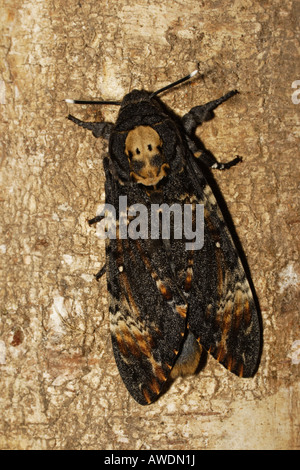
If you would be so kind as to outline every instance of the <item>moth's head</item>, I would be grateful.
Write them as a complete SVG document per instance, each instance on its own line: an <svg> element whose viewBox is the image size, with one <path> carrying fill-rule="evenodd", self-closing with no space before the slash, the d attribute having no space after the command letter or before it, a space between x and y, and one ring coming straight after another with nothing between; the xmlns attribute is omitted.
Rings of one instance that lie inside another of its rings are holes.
<svg viewBox="0 0 300 470"><path fill-rule="evenodd" d="M129 165L131 179L146 186L155 186L167 175L170 169L170 165L166 163L163 148L163 142L157 131L150 126L140 125L129 131L125 141L125 153L127 157Z"/></svg>
<svg viewBox="0 0 300 470"><path fill-rule="evenodd" d="M120 105L120 111L115 125L111 127L105 138L109 138L109 152L111 161L114 167L114 173L121 182L133 181L144 186L155 186L170 173L181 171L183 163L183 157L184 149L179 129L172 116L157 97L157 95L187 80L196 75L197 69L190 74L152 93L144 90L133 90L124 97L122 101L96 101L97 104L109 104ZM91 129L96 137L103 134L98 134L95 124L89 125L85 123L84 127ZM68 102L86 104L93 103L89 101L73 100L67 100Z"/></svg>
<svg viewBox="0 0 300 470"><path fill-rule="evenodd" d="M122 101L121 103L120 112L121 112L128 106L134 105L138 105L140 103L146 104L150 104L152 99L152 94L149 92L145 90L140 90L134 89L128 93L124 96Z"/></svg>

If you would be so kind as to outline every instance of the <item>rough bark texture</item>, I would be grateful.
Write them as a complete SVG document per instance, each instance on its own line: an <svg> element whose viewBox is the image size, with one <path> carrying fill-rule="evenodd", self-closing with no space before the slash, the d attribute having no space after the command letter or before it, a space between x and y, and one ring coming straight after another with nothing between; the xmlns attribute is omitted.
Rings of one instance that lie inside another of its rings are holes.
<svg viewBox="0 0 300 470"><path fill-rule="evenodd" d="M292 103L292 83L299 78L299 1L211 0L102 0L98 1L62 0L2 0L1 15L3 26L0 69L1 145L1 308L0 331L1 408L0 445L1 449L294 449L299 447L299 374L300 352L299 309L299 118L300 105ZM89 228L86 219L94 216L98 204L104 200L104 176L101 157L106 150L106 143L64 119L69 111L84 120L115 120L118 108L66 105L62 100L67 97L119 99L132 88L156 89L194 70L199 61L203 77L165 94L162 99L181 115L192 107L220 96L229 90L237 88L241 93L218 109L214 120L205 124L199 132L206 145L221 162L241 154L245 161L229 171L215 175L226 200L248 259L261 307L264 325L264 348L260 367L255 378L244 380L233 376L211 358L198 376L178 380L158 402L148 407L141 407L129 396L118 374L110 342L105 277L98 284L92 276L104 263L104 242L97 239L94 228Z"/></svg>

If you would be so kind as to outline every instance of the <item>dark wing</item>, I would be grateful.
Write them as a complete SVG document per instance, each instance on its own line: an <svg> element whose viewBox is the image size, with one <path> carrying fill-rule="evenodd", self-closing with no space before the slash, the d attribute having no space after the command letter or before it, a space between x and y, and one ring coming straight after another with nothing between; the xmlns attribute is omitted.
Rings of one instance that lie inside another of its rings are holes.
<svg viewBox="0 0 300 470"><path fill-rule="evenodd" d="M202 346L230 371L242 377L250 377L255 373L260 355L261 339L260 319L253 293L236 246L211 188L206 181L196 159L190 154L188 158L187 170L187 177L191 182L199 203L204 204L204 245L202 249L194 252L192 283L189 298L189 316L188 320L190 328Z"/></svg>
<svg viewBox="0 0 300 470"><path fill-rule="evenodd" d="M183 343L187 325L187 304L176 284L170 261L164 247L164 243L160 241L125 239L120 239L117 226L117 235L116 239L107 240L107 278L110 301L110 313L112 344L117 365L121 376L128 390L137 402L143 405L153 402L161 392ZM131 194L130 186L125 190L112 176L106 163L106 202L117 208L119 204L118 198L121 194L136 202L136 194Z"/></svg>

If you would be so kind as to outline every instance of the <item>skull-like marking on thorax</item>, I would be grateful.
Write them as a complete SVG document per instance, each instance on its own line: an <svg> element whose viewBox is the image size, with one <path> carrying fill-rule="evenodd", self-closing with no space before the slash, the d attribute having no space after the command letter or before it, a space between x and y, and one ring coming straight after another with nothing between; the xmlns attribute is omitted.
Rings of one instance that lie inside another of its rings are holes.
<svg viewBox="0 0 300 470"><path fill-rule="evenodd" d="M128 158L130 169L130 176L138 183L140 183L146 186L155 186L162 178L166 176L169 168L169 164L165 163L162 146L162 141L158 133L151 126L139 126L128 132L128 134L125 142L125 153Z"/></svg>

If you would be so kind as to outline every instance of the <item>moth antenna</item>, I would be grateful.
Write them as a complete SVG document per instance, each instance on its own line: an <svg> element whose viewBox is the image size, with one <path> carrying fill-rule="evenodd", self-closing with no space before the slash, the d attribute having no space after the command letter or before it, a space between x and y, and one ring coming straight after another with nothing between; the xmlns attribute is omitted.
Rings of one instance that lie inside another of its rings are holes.
<svg viewBox="0 0 300 470"><path fill-rule="evenodd" d="M65 99L65 102L73 104L91 104L112 105L121 105L121 102L119 101L101 101L85 100L81 100Z"/></svg>
<svg viewBox="0 0 300 470"><path fill-rule="evenodd" d="M150 95L150 98L152 98L155 96L168 89L175 87L175 86L184 82L195 76L199 71L198 69L197 69L193 71L193 72L186 76L164 87L155 92Z"/></svg>
<svg viewBox="0 0 300 470"><path fill-rule="evenodd" d="M87 104L108 105L117 105L119 106L123 103L119 101L99 100L101 101L95 100L83 100L65 99L65 103L66 102L70 104ZM200 70L196 69L188 75L162 88L158 90L150 95L150 99L167 90L176 86L177 85L182 83L188 80L196 75L199 71Z"/></svg>

